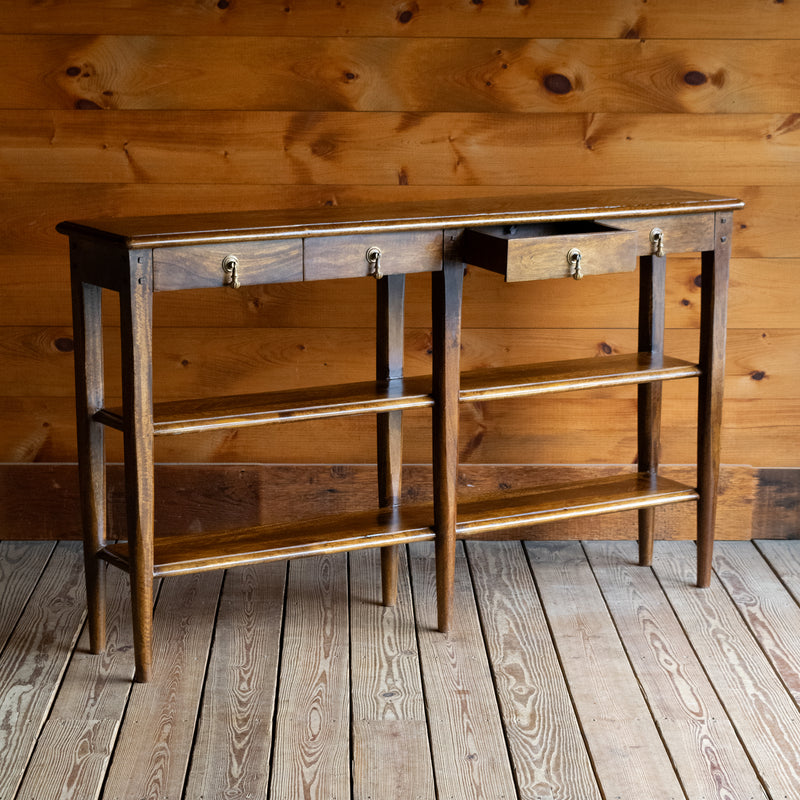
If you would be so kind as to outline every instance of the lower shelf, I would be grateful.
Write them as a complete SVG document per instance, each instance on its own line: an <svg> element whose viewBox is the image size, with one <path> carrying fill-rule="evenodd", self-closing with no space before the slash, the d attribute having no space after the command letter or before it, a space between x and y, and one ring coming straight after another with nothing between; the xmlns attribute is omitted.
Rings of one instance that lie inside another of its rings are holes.
<svg viewBox="0 0 800 800"><path fill-rule="evenodd" d="M433 507L430 503L344 514L279 525L257 526L238 530L157 537L154 546L154 576L197 572L253 563L433 539ZM457 538L519 538L518 528L558 520L696 500L699 496L694 488L659 476L635 473L564 485L553 485L511 492L500 492L477 499L470 499L458 504ZM99 555L113 564L128 571L130 564L127 542L120 542L106 546Z"/></svg>

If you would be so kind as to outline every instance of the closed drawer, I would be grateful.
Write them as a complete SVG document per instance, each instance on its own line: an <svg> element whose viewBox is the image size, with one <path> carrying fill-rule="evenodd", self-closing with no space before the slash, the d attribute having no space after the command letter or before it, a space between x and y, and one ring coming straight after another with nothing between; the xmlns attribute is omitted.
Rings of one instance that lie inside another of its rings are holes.
<svg viewBox="0 0 800 800"><path fill-rule="evenodd" d="M390 274L437 271L441 269L443 236L442 231L409 231L405 232L306 238L304 245L304 279L309 280L368 276L375 270L366 256L372 247L380 250L380 268L382 274Z"/></svg>
<svg viewBox="0 0 800 800"><path fill-rule="evenodd" d="M461 243L461 257L467 263L503 274L507 281L521 281L574 276L574 261L569 260L571 251L578 251L580 255L580 267L582 275L590 275L631 271L635 269L637 261L637 234L633 231L619 229L591 221L570 221L512 226L489 226L464 230Z"/></svg>
<svg viewBox="0 0 800 800"><path fill-rule="evenodd" d="M648 254L653 250L652 235L654 230L660 230L662 235L663 249L665 254L713 250L715 243L715 213L703 214L678 214L670 216L659 216L619 219L614 219L614 225L624 229L636 231L640 254Z"/></svg>
<svg viewBox="0 0 800 800"><path fill-rule="evenodd" d="M222 286L227 281L223 263L232 256L236 259L236 277L242 286L268 283L302 281L302 240L298 239L254 241L236 243L167 247L154 249L154 290L159 291Z"/></svg>

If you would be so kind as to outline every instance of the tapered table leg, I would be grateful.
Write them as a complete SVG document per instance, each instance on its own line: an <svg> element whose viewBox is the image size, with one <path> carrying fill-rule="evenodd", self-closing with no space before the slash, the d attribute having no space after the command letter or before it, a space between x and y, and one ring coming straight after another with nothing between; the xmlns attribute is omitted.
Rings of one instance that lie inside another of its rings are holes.
<svg viewBox="0 0 800 800"><path fill-rule="evenodd" d="M120 317L122 352L122 367L126 509L127 527L131 565L131 586L136 672L136 681L145 682L150 679L152 658L153 560L153 444L152 397L152 259L150 251L135 251L130 252L130 283L120 290Z"/></svg>
<svg viewBox="0 0 800 800"><path fill-rule="evenodd" d="M710 582L716 514L716 505L719 486L720 451L726 334L727 299L732 223L732 212L717 212L715 222L715 249L702 253L701 295L700 366L698 417L698 494L697 543L698 547L697 586L706 587Z"/></svg>
<svg viewBox="0 0 800 800"><path fill-rule="evenodd" d="M459 407L461 307L464 267L463 263L445 258L442 271L432 274L433 363L433 480L438 626L440 631L447 632L451 626L454 583L456 532Z"/></svg>
<svg viewBox="0 0 800 800"><path fill-rule="evenodd" d="M376 360L376 380L389 380L403 377L405 274L386 275L377 281ZM377 414L377 454L379 507L393 507L399 504L402 485L402 411L392 411ZM398 545L381 548L382 593L384 605L391 606L396 603L397 593Z"/></svg>
<svg viewBox="0 0 800 800"><path fill-rule="evenodd" d="M664 350L666 257L651 255L640 258L640 282L638 352L649 352L654 361L663 360ZM662 381L639 384L638 391L638 468L640 472L656 477L659 461L662 396ZM646 508L638 510L639 534L639 563L643 566L650 566L652 559L655 523L655 508Z"/></svg>
<svg viewBox="0 0 800 800"><path fill-rule="evenodd" d="M105 649L106 627L105 566L99 561L98 554L105 543L106 491L103 426L93 420L93 416L104 404L101 287L83 282L79 263L72 262L72 292L79 478L90 645L92 652L98 653Z"/></svg>

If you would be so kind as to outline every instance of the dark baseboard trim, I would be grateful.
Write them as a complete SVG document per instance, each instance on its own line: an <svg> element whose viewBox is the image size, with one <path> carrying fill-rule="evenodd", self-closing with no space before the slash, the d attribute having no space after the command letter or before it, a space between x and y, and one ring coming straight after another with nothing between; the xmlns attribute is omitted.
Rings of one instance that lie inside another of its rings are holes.
<svg viewBox="0 0 800 800"><path fill-rule="evenodd" d="M156 466L156 530L170 532L227 529L263 522L288 520L299 511L310 518L332 511L356 510L377 502L375 466L366 465L161 464ZM77 468L76 464L0 463L0 539L80 539ZM723 466L717 529L718 539L800 538L800 468L753 468L745 466ZM631 468L623 466L551 465L462 465L459 476L465 493L575 480L599 474L615 474ZM627 539L635 536L636 512L622 512L601 517L540 525L536 530L537 538L556 539L577 535L586 539ZM660 508L657 515L657 537L669 539L695 539L693 503ZM118 464L108 466L109 527L108 538L124 538L122 470ZM422 502L430 500L430 466L416 465L404 467L404 499ZM690 484L694 482L694 467L664 466L664 474Z"/></svg>

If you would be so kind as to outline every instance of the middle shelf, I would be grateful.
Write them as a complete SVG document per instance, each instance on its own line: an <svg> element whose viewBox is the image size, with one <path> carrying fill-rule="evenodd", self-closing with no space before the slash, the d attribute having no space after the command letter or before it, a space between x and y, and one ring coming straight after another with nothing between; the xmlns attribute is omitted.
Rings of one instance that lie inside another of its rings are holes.
<svg viewBox="0 0 800 800"><path fill-rule="evenodd" d="M380 381L368 381L292 390L156 403L153 407L153 432L158 436L320 418L428 407L433 404L430 375L425 375ZM700 375L700 368L692 362L666 356L655 360L650 353L634 353L583 359L480 369L461 373L459 397L460 402L527 396L584 389L696 377ZM122 408L100 409L93 417L96 421L119 430L125 429Z"/></svg>

